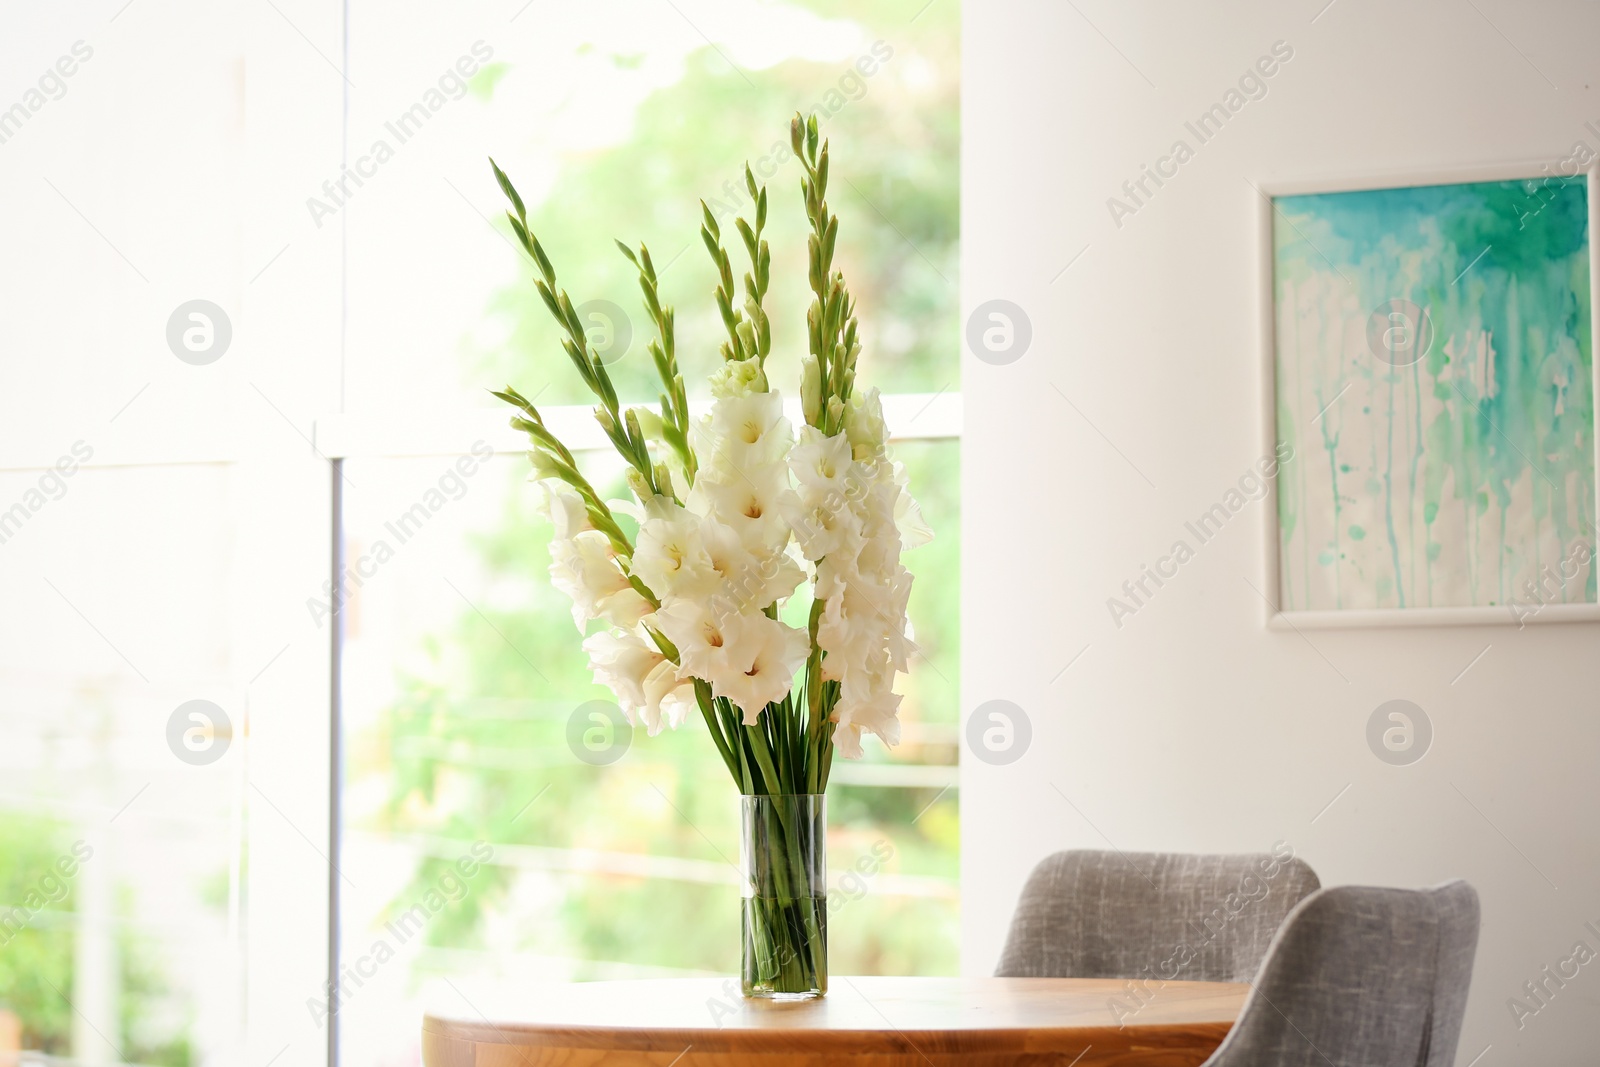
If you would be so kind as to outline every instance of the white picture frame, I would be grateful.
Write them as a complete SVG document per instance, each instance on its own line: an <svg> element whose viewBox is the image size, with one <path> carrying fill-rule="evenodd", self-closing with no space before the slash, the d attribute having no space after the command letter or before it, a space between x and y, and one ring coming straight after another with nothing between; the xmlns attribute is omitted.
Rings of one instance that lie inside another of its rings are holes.
<svg viewBox="0 0 1600 1067"><path fill-rule="evenodd" d="M1304 180L1252 182L1257 191L1258 285L1258 336L1261 390L1259 398L1262 455L1272 455L1277 445L1277 373L1274 202L1278 197L1481 182L1540 180L1550 176L1577 177L1553 174L1547 163L1517 163ZM1414 626L1509 626L1600 621L1600 603L1545 603L1532 613L1520 613L1508 605L1283 611L1278 478L1269 479L1262 515L1264 546L1261 577L1267 595L1263 620L1268 629L1324 629ZM1600 166L1593 164L1577 173L1586 175L1590 272L1591 387L1594 391L1595 427L1590 444L1597 449L1595 471L1600 481L1600 354L1594 347L1600 340ZM1600 491L1595 492L1596 512L1589 516L1593 528L1600 531ZM1600 567L1600 558L1589 565Z"/></svg>

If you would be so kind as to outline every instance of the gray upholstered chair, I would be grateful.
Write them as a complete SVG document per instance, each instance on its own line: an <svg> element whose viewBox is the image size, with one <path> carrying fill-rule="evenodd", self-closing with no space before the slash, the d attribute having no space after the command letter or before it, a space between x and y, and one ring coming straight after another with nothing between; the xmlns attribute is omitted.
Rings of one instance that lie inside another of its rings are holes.
<svg viewBox="0 0 1600 1067"><path fill-rule="evenodd" d="M1245 982L1254 977L1279 926L1297 903L1320 886L1314 871L1285 848L1274 854L1210 855L1069 851L1053 854L1036 865L1022 892L995 975L1006 977L1143 978L1161 980Z"/></svg>
<svg viewBox="0 0 1600 1067"><path fill-rule="evenodd" d="M1273 942L1237 1023L1204 1067L1316 1067L1381 1064L1390 1067L1452 1067L1461 1030L1479 927L1478 895L1466 882L1454 881L1426 891L1343 886L1316 892L1294 910Z"/></svg>

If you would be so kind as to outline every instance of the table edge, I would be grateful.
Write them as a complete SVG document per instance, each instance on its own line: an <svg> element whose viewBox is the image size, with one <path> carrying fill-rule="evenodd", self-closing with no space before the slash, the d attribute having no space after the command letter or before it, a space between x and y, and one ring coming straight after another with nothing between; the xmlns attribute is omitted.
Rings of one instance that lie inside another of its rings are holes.
<svg viewBox="0 0 1600 1067"><path fill-rule="evenodd" d="M1044 1047L1071 1048L1082 1042L1129 1051L1184 1042L1219 1043L1233 1027L1250 991L1249 983L1185 982L1168 983L1191 994L1202 993L1196 1000L1228 1002L1223 1011L1188 1019L1131 1018L1119 1026L1112 1018L1029 1022L1012 1019L978 1020L979 1024L949 1028L929 1025L926 1019L911 1029L898 1028L885 1016L882 1027L868 1023L837 1027L766 1025L672 1025L495 1018L478 1011L474 1019L430 1010L422 1014L421 1029L429 1042L455 1046L495 1046L534 1049L605 1049L678 1053L687 1045L708 1052L770 1053L795 1050L915 1053L925 1050L941 1052L1028 1052ZM1115 980L1056 978L986 978L981 983L1071 987L1083 982L1110 983ZM967 978L952 976L926 979L930 982L964 984ZM632 985L627 982L571 983L583 986ZM878 979L863 976L840 981L871 983ZM881 976L885 980L919 980L917 976Z"/></svg>
<svg viewBox="0 0 1600 1067"><path fill-rule="evenodd" d="M805 1050L870 1052L1019 1052L1081 1042L1102 1048L1132 1050L1147 1043L1166 1047L1179 1038L1214 1039L1218 1044L1234 1026L1234 1020L1074 1026L1005 1026L943 1030L863 1029L697 1028L545 1026L508 1031L492 1023L444 1020L425 1014L421 1031L438 1041L461 1044L560 1049L572 1048L676 1052L689 1045L703 1052L736 1052L759 1053Z"/></svg>

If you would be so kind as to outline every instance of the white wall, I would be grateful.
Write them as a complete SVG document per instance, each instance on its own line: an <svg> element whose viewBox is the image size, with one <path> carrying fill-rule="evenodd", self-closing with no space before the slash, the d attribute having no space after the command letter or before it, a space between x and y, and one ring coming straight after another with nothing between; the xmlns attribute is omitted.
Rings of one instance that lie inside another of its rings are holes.
<svg viewBox="0 0 1600 1067"><path fill-rule="evenodd" d="M1262 504L1252 504L1119 630L1105 601L1159 555L1260 456L1256 195L1248 182L1564 158L1578 139L1600 150L1600 101L1594 94L1600 5L1348 1L1213 5L987 0L965 9L963 312L996 297L1024 307L1035 331L1029 351L1007 367L965 356L964 540L965 710L997 697L1017 702L1033 721L1032 747L1011 767L991 767L963 753L963 964L971 974L991 971L1021 882L1038 858L1062 847L1245 852L1288 840L1328 884L1424 885L1465 876L1483 895L1483 930L1459 1064L1532 1064L1592 1063L1600 1022L1600 962L1588 966L1518 1031L1506 1001L1581 939L1600 951L1600 855L1596 827L1600 625L1267 632L1261 603ZM1105 202L1177 138L1280 39L1295 51L1254 100L1119 229ZM1399 696L1424 707L1436 730L1431 752L1412 767L1385 766L1366 748L1364 725L1377 704Z"/></svg>

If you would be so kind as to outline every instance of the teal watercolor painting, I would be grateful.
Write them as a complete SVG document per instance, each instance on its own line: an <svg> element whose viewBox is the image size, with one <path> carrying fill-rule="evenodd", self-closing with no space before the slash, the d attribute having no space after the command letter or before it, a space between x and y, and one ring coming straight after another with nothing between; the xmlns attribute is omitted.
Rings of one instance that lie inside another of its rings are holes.
<svg viewBox="0 0 1600 1067"><path fill-rule="evenodd" d="M1295 448L1278 484L1280 606L1286 612L1596 603L1594 555L1596 473L1588 195L1584 176L1523 181L1479 182L1276 197L1273 202L1273 285L1277 437Z"/></svg>

